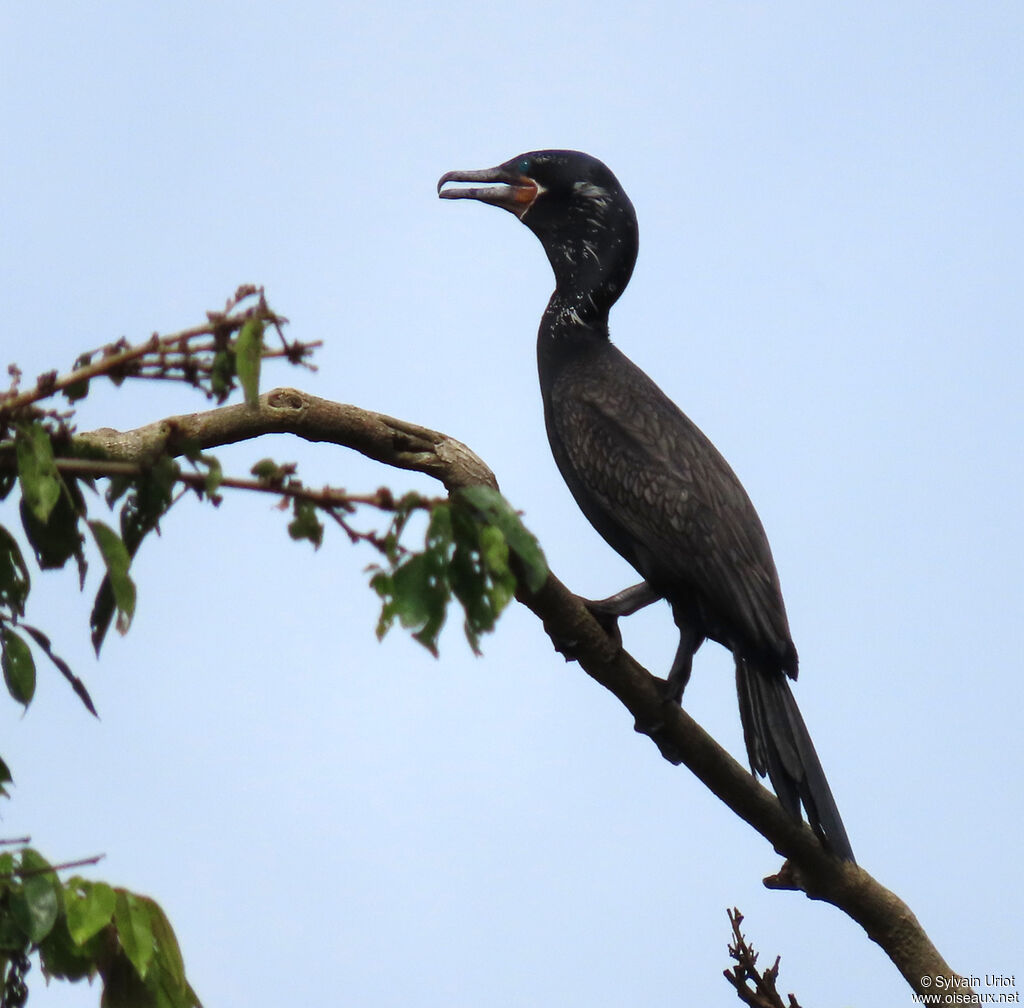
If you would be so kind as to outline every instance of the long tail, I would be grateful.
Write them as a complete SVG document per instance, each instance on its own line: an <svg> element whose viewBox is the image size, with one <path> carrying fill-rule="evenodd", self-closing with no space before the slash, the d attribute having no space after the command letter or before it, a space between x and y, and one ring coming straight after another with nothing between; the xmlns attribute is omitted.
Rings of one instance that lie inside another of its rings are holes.
<svg viewBox="0 0 1024 1008"><path fill-rule="evenodd" d="M836 856L851 863L855 860L845 828L810 736L784 674L738 657L736 663L738 697L745 742L752 771L762 776L768 776L781 804L796 820L801 818L801 801L811 826Z"/></svg>

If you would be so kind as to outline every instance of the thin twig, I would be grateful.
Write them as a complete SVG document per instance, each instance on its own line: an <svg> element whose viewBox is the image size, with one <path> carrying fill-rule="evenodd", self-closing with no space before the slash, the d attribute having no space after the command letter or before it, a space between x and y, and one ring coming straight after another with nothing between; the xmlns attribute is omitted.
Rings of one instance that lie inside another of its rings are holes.
<svg viewBox="0 0 1024 1008"><path fill-rule="evenodd" d="M727 911L732 929L733 939L728 948L730 957L738 964L722 973L734 988L740 1000L752 1008L801 1008L793 995L789 994L788 1005L784 1004L776 986L781 958L777 956L773 966L761 973L756 966L758 955L739 929L744 917L737 908ZM754 987L748 986L752 980Z"/></svg>
<svg viewBox="0 0 1024 1008"><path fill-rule="evenodd" d="M273 494L278 496L306 500L326 509L336 508L349 509L359 505L373 507L381 511L394 512L400 507L386 487L369 494L355 494L327 486L316 491L297 482L281 482L235 477L222 477L216 481L216 487ZM121 461L57 458L55 462L58 471L69 475L102 478L143 476L147 470L144 465ZM206 473L184 471L177 473L176 480L194 489L205 490L209 480ZM442 498L423 498L411 506L416 510L431 510Z"/></svg>
<svg viewBox="0 0 1024 1008"><path fill-rule="evenodd" d="M95 865L105 858L105 853L91 857L38 868L18 869L10 872L0 873L0 878L23 878L86 866Z"/></svg>

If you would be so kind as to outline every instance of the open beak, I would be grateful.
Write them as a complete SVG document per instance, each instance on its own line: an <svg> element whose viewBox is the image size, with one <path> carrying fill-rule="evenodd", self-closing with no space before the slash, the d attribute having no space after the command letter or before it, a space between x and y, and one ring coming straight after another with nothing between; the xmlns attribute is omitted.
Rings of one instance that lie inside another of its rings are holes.
<svg viewBox="0 0 1024 1008"><path fill-rule="evenodd" d="M438 196L443 199L474 199L506 210L521 218L530 208L541 190L534 180L525 175L514 173L504 166L489 169L470 171L451 171L444 174L438 182ZM465 187L449 186L449 183L493 183L485 185L472 185Z"/></svg>

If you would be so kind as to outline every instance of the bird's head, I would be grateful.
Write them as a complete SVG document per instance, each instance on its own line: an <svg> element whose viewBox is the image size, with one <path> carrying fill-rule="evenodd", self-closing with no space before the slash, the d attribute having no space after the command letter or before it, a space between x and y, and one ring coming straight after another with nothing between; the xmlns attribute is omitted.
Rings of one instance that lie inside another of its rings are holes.
<svg viewBox="0 0 1024 1008"><path fill-rule="evenodd" d="M567 297L584 296L600 311L606 312L623 291L631 275L637 252L638 234L635 210L613 173L600 160L581 152L565 150L546 150L522 154L488 170L452 171L442 176L437 186L441 199L474 199L512 212L537 235L543 245L556 276L557 292Z"/></svg>

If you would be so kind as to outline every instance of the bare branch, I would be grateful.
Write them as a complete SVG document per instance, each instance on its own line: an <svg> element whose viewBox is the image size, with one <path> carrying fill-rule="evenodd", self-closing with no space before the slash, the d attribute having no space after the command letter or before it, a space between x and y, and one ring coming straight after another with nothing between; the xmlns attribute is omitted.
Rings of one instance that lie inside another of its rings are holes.
<svg viewBox="0 0 1024 1008"><path fill-rule="evenodd" d="M664 701L664 681L647 671L605 633L580 600L552 574L536 594L519 588L517 599L539 617L553 640L573 642L574 656L588 674L617 697L633 716L636 730L649 736L669 762L685 764L712 792L771 843L787 860L778 873L765 880L766 887L800 890L810 898L832 903L860 924L872 940L881 946L914 990L924 994L933 988L921 985L921 977L950 979L964 995L968 990L941 957L908 907L860 866L837 860L824 848L807 825L793 821L770 792L679 707ZM272 433L291 433L310 441L346 446L386 465L424 473L440 481L448 491L479 484L498 487L493 473L468 447L444 434L358 407L327 401L293 389L277 389L262 395L254 406L236 405L167 419L124 433L105 428L77 436L76 442L113 460L143 464L165 452L178 453L187 447L207 449Z"/></svg>
<svg viewBox="0 0 1024 1008"><path fill-rule="evenodd" d="M756 966L758 955L739 929L744 917L736 908L727 911L733 934L733 938L728 950L737 965L723 973L725 978L735 989L740 1000L752 1008L801 1008L793 994L788 995L788 1004L784 1004L777 988L777 983L781 957L777 957L773 965L762 973Z"/></svg>

